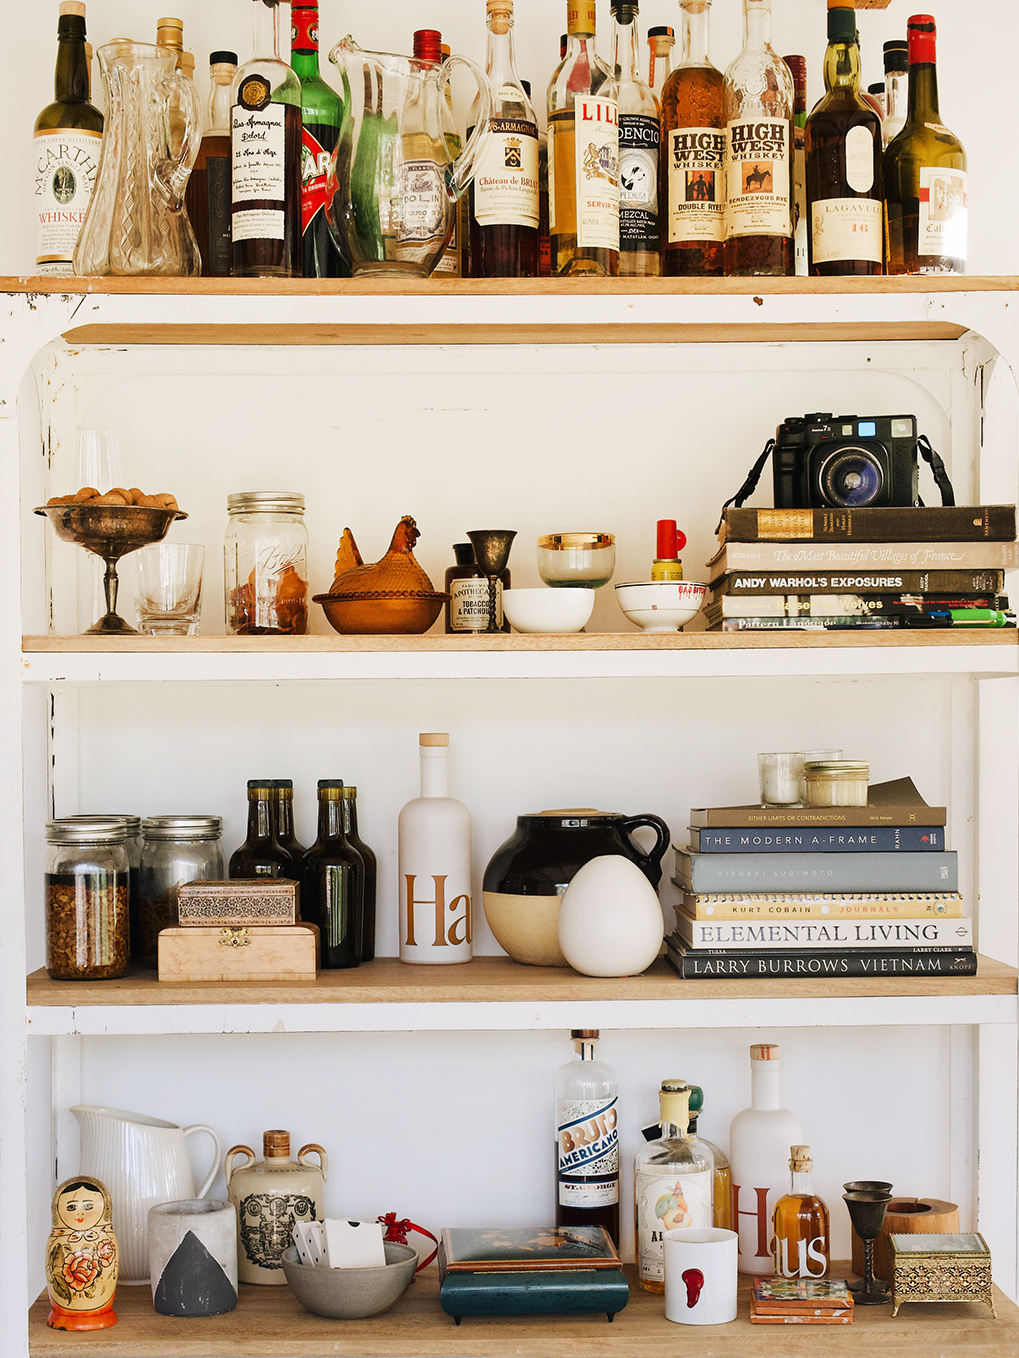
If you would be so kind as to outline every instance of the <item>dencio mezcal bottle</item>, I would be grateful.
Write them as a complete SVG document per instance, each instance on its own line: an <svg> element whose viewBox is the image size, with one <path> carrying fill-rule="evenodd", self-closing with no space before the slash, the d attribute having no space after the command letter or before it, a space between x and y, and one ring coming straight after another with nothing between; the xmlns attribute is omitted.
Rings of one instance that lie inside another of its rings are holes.
<svg viewBox="0 0 1019 1358"><path fill-rule="evenodd" d="M304 853L301 863L301 917L304 922L316 925L320 931L320 965L325 969L353 968L362 962L364 866L361 856L345 837L342 796L343 784L338 780L318 780L318 836L314 845Z"/></svg>
<svg viewBox="0 0 1019 1358"><path fill-rule="evenodd" d="M200 251L203 276L228 277L231 271L231 145L230 132L231 88L237 65L237 54L229 51L216 51L210 55L210 94L202 140L197 160L187 183L185 199L186 208Z"/></svg>
<svg viewBox="0 0 1019 1358"><path fill-rule="evenodd" d="M672 51L675 45L675 34L672 27L667 25L650 27L647 33L649 51L648 84L660 107L665 83L671 71Z"/></svg>
<svg viewBox="0 0 1019 1358"><path fill-rule="evenodd" d="M882 143L880 118L860 94L861 59L856 30L855 0L828 0L828 45L825 58L825 94L806 120L805 138L807 195L810 224L810 271L812 276L871 275L883 273Z"/></svg>
<svg viewBox="0 0 1019 1358"><path fill-rule="evenodd" d="M790 276L794 274L794 250L792 220L792 126L794 91L790 70L770 45L771 0L744 0L744 48L725 71L724 110L726 145L725 274L739 276Z"/></svg>
<svg viewBox="0 0 1019 1358"><path fill-rule="evenodd" d="M825 1203L813 1193L811 1185L812 1163L809 1146L793 1145L790 1150L791 1189L776 1204L774 1214L774 1272L783 1278L821 1278L827 1275L829 1264L829 1214Z"/></svg>
<svg viewBox="0 0 1019 1358"><path fill-rule="evenodd" d="M513 0L487 0L487 38L486 71L491 87L490 133L479 155L476 172L469 191L470 271L472 277L534 277L538 275L539 201L539 140L534 110L516 71L513 34ZM474 129L479 105L476 99L468 118L468 135Z"/></svg>
<svg viewBox="0 0 1019 1358"><path fill-rule="evenodd" d="M247 839L233 854L229 861L228 874L230 879L241 879L262 876L298 880L298 867L289 851L282 846L275 836L273 806L275 795L274 780L249 780L247 785L248 807Z"/></svg>
<svg viewBox="0 0 1019 1358"><path fill-rule="evenodd" d="M357 815L357 787L347 785L342 790L342 804L346 839L362 858L364 865L364 882L361 931L362 939L361 960L367 962L375 959L377 867L376 853L359 837Z"/></svg>
<svg viewBox="0 0 1019 1358"><path fill-rule="evenodd" d="M883 140L886 147L904 127L908 109L908 43L903 40L891 40L883 44L883 58L885 73L884 119L882 125Z"/></svg>
<svg viewBox="0 0 1019 1358"><path fill-rule="evenodd" d="M667 204L664 245L663 269L666 276L721 276L723 268L724 210L726 137L723 116L723 77L708 58L708 26L711 0L681 0L681 61L665 83L662 101L663 172L667 181L664 188Z"/></svg>
<svg viewBox="0 0 1019 1358"><path fill-rule="evenodd" d="M690 1087L680 1080L663 1080L660 1094L660 1139L652 1142L636 1157L634 1175L635 1214L635 1252L639 1283L646 1291L664 1293L664 1258L663 1235L668 1230L690 1227L711 1227L713 1223L713 1161L711 1151L689 1128Z"/></svg>
<svg viewBox="0 0 1019 1358"><path fill-rule="evenodd" d="M612 0L612 67L617 86L619 164L619 276L658 276L661 270L658 184L660 145L660 112L658 102L640 73L639 56L638 4L623 0Z"/></svg>
<svg viewBox="0 0 1019 1358"><path fill-rule="evenodd" d="M595 52L596 0L567 0L568 48L565 56L553 74L548 93L549 216L552 274L618 276L619 267L619 202L617 86L610 69Z"/></svg>
<svg viewBox="0 0 1019 1358"><path fill-rule="evenodd" d="M301 153L301 182L302 274L306 277L338 277L344 274L339 255L330 235L326 218L326 187L330 156L337 143L343 104L339 96L321 76L319 68L319 0L291 0L291 63L301 83L302 140Z"/></svg>
<svg viewBox="0 0 1019 1358"><path fill-rule="evenodd" d="M231 132L232 144L232 237L233 273L237 276L295 277L301 275L301 83L292 69L281 57L280 0L253 0L255 56L239 68L232 86Z"/></svg>
<svg viewBox="0 0 1019 1358"><path fill-rule="evenodd" d="M556 1191L555 1224L561 1226L603 1226L619 1247L619 1155L617 1089L614 1070L596 1058L597 1030L572 1030L575 1058L557 1070L554 1085L556 1129Z"/></svg>
<svg viewBox="0 0 1019 1358"><path fill-rule="evenodd" d="M909 90L907 123L889 144L884 154L884 178L886 225L886 264L888 274L965 273L968 225L966 155L958 138L941 121L938 99L935 20L929 15L915 15L908 21Z"/></svg>
<svg viewBox="0 0 1019 1358"><path fill-rule="evenodd" d="M57 56L54 84L54 101L42 110L35 122L33 146L37 237L36 269L42 275L73 275L73 254L95 184L104 116L89 101L89 74L85 48L85 5L78 0L63 0L59 7Z"/></svg>

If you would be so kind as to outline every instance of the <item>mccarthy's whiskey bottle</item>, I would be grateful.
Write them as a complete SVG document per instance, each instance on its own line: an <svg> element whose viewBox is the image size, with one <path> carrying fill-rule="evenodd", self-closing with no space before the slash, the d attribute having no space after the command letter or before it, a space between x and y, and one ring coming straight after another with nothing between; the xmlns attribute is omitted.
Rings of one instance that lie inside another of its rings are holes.
<svg viewBox="0 0 1019 1358"><path fill-rule="evenodd" d="M557 1071L555 1079L556 1153L556 1191L555 1224L559 1226L603 1226L619 1247L619 1160L617 1086L612 1068L596 1059L597 1030L572 1030L575 1058Z"/></svg>

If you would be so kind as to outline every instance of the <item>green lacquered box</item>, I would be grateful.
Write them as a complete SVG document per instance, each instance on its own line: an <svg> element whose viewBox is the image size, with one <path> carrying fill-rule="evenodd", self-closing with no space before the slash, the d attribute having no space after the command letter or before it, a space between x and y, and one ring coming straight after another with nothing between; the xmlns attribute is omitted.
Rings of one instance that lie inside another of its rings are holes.
<svg viewBox="0 0 1019 1358"><path fill-rule="evenodd" d="M976 1233L933 1234L889 1234L888 1241L892 1265L893 1317L905 1302L946 1302L975 1301L986 1303L996 1319L993 1301L990 1251L982 1236Z"/></svg>

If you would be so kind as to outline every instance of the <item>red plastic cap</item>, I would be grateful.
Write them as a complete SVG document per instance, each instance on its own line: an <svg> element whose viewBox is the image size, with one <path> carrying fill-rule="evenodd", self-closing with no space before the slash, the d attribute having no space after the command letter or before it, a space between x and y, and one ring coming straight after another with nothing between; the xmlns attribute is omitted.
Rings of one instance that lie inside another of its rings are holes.
<svg viewBox="0 0 1019 1358"><path fill-rule="evenodd" d="M416 31L413 36L413 54L416 60L440 63L442 58L441 47L441 31L424 29Z"/></svg>
<svg viewBox="0 0 1019 1358"><path fill-rule="evenodd" d="M907 27L909 64L936 63L936 22L932 15L919 14L910 17Z"/></svg>
<svg viewBox="0 0 1019 1358"><path fill-rule="evenodd" d="M674 520L662 520L657 522L657 539L656 560L675 560L687 541L685 534L678 530Z"/></svg>

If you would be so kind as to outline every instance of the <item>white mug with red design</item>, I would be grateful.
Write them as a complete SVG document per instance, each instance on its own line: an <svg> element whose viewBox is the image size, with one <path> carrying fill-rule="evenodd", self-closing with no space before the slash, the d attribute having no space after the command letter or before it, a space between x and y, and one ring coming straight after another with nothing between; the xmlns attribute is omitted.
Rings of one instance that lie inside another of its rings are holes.
<svg viewBox="0 0 1019 1358"><path fill-rule="evenodd" d="M716 1325L734 1321L737 1315L737 1289L738 1235L733 1231L715 1228L678 1228L664 1233L665 1311L667 1320L686 1325Z"/></svg>

